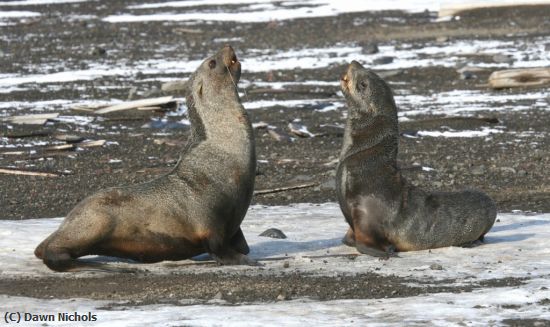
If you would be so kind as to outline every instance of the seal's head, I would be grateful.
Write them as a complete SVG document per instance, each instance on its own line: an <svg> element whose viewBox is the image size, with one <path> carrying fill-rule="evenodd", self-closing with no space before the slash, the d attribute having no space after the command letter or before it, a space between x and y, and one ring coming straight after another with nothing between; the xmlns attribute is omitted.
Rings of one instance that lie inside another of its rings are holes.
<svg viewBox="0 0 550 327"><path fill-rule="evenodd" d="M192 77L192 94L195 100L205 98L209 99L218 98L218 94L226 90L236 93L237 84L240 78L241 70L241 64L238 60L232 46L226 45L215 54L204 61L203 62Z"/></svg>
<svg viewBox="0 0 550 327"><path fill-rule="evenodd" d="M343 75L340 82L342 91L346 99L349 109L350 116L359 117L384 115L382 116L396 117L397 114L392 92L386 82L370 69L364 67L356 61L352 61Z"/></svg>

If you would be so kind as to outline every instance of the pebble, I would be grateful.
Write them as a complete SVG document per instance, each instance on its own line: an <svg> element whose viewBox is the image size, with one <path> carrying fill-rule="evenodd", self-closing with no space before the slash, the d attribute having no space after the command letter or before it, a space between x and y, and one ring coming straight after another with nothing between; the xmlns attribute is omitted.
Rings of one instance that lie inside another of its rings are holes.
<svg viewBox="0 0 550 327"><path fill-rule="evenodd" d="M380 65L388 64L393 62L394 58L390 56L382 56L384 57L380 57L373 60L373 64Z"/></svg>
<svg viewBox="0 0 550 327"><path fill-rule="evenodd" d="M509 174L516 174L516 170L514 168L510 167L501 167L500 170L501 172Z"/></svg>
<svg viewBox="0 0 550 327"><path fill-rule="evenodd" d="M222 300L223 298L223 294L221 292L217 292L214 296L213 299L216 300Z"/></svg>
<svg viewBox="0 0 550 327"><path fill-rule="evenodd" d="M365 43L360 43L359 45L361 46L362 50L361 50L363 54L375 54L379 52L379 49L377 43L372 42L369 42Z"/></svg>
<svg viewBox="0 0 550 327"><path fill-rule="evenodd" d="M477 77L473 72L467 70L463 70L465 71L460 72L460 79L465 80L478 78Z"/></svg>
<svg viewBox="0 0 550 327"><path fill-rule="evenodd" d="M282 142L289 142L289 143L293 141L293 138L291 137L287 134L279 130L271 129L269 131L268 129L268 134L274 139L277 141Z"/></svg>
<svg viewBox="0 0 550 327"><path fill-rule="evenodd" d="M274 228L270 228L258 235L260 236L273 238L280 239L286 239L287 237L281 230Z"/></svg>
<svg viewBox="0 0 550 327"><path fill-rule="evenodd" d="M299 137L306 138L315 136L313 133L309 132L308 128L304 125L296 122L292 122L288 124L288 128L290 132L291 133Z"/></svg>
<svg viewBox="0 0 550 327"><path fill-rule="evenodd" d="M497 54L492 57L492 60L497 63L506 63L511 64L514 62L514 58L511 55Z"/></svg>
<svg viewBox="0 0 550 327"><path fill-rule="evenodd" d="M430 267L431 270L443 270L443 267L439 264L433 263L435 264L431 264Z"/></svg>
<svg viewBox="0 0 550 327"><path fill-rule="evenodd" d="M472 174L477 176L485 174L486 170L485 166L483 165L479 165L481 166L476 166L471 169L471 174Z"/></svg>
<svg viewBox="0 0 550 327"><path fill-rule="evenodd" d="M90 48L89 54L93 56L102 56L106 55L107 52L106 49L103 48L98 46L96 46L91 49Z"/></svg>

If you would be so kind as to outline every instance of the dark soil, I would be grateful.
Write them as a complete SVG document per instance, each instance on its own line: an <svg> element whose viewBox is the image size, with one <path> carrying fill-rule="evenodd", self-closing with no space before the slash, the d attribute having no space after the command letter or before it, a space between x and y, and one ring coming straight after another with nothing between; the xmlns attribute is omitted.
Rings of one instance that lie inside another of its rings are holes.
<svg viewBox="0 0 550 327"><path fill-rule="evenodd" d="M550 6L521 7L472 11L461 14L461 19L435 24L433 13L408 14L398 11L348 14L335 17L253 24L219 23L193 25L201 33L185 33L187 26L178 22L117 24L104 23L98 19L124 10L133 1L112 1L100 6L93 2L49 6L47 15L13 26L2 27L0 64L3 73L26 73L42 63L62 63L67 70L87 67L91 61L113 60L121 62L154 58L162 46L170 46L161 55L182 60L202 59L222 46L214 38L242 37L245 41L233 45L243 62L243 79L263 81L337 81L346 64L315 70L276 71L252 74L247 72L246 55L249 49L261 48L281 50L364 42L407 43L419 48L432 43L439 37L469 40L495 39L531 41L550 32ZM24 141L52 141L55 134L68 133L91 139L105 139L118 144L67 152L59 151L43 155L43 148L36 146L34 154L12 155L0 154L0 167L58 173L60 177L40 177L0 174L0 206L2 219L25 219L63 216L80 200L102 188L146 181L169 171L175 163L189 133L184 129L154 130L140 127L164 113L126 113L94 120L94 126L54 123L39 127L14 125L12 130L0 121L0 133L6 143L21 143L23 135L33 133L46 135L26 137ZM506 132L531 132L520 140L514 133L500 133L488 138L411 138L403 136L400 140L399 164L411 182L427 189L454 190L470 187L484 190L496 200L499 210L550 211L550 141L550 110L533 108L529 110L476 112L474 117L421 116L401 124L401 132L412 134L419 130L441 130L443 125L458 130L469 130L484 126L503 126ZM366 274L351 278L334 278L293 275L255 276L207 274L156 276L124 274L98 278L58 277L0 280L0 293L47 298L85 297L147 303L172 302L190 298L203 301L214 298L218 292L229 302L274 301L282 294L284 298L310 297L320 299L397 297L444 291L456 292L469 291L478 287L517 286L522 281L513 279L488 281L486 285L471 285L459 288L440 286L410 287L405 279ZM342 140L342 129L320 125L344 123L343 110L320 113L314 107L298 109L280 107L249 111L253 122L265 122L285 130L289 121L298 118L317 136L288 143L276 141L264 130L256 130L257 159L269 161L260 164L256 184L257 191L312 182L312 187L256 196L253 203L271 205L304 202L336 201L334 190L334 172ZM99 78L95 80L64 83L35 85L29 90L0 93L1 101L41 101L57 99L126 99L132 87L137 87L137 98L161 96L159 77L187 78L186 74L169 74L158 76L136 74L132 76ZM523 89L491 91L484 86L490 71L480 72L475 80L463 80L453 67L406 68L388 75L385 80L415 93L429 94L457 89L522 94ZM289 92L273 94L248 88L242 102L262 99L293 99L324 98L338 102L338 87L302 85L289 88ZM69 15L84 15L94 13L100 18L85 21L65 19ZM30 114L31 110L15 112L1 109L2 116ZM106 50L104 57L93 50L97 45ZM32 10L32 7L10 7L10 10ZM356 18L366 22L358 27L353 24ZM172 145L158 144L160 139L168 139ZM421 166L432 167L434 171L422 171ZM118 163L109 163L111 159L123 160ZM75 114L66 109L64 115Z"/></svg>
<svg viewBox="0 0 550 327"><path fill-rule="evenodd" d="M270 302L306 297L316 300L361 299L416 296L429 293L450 292L461 293L484 287L522 286L522 280L517 278L495 279L458 287L442 286L454 282L449 280L417 286L409 286L410 282L417 284L419 282L393 276L383 276L373 273L350 276L343 275L334 277L305 276L301 274L291 273L278 276L247 276L232 274L213 274L209 273L195 274L178 273L166 276L148 275L120 274L97 278L22 278L14 281L10 280L0 281L0 294L44 298L87 298L117 301L128 301L132 304L142 305L161 303L181 304L185 300L191 300L191 303L203 302L216 299L234 303L253 302L257 301Z"/></svg>

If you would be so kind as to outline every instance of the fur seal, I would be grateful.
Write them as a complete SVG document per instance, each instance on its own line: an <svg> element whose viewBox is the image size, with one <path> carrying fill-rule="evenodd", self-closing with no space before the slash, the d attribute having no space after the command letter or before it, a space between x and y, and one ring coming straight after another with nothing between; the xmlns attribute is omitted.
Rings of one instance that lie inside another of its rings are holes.
<svg viewBox="0 0 550 327"><path fill-rule="evenodd" d="M341 79L341 87L348 106L348 114L343 145L337 169L337 194L341 209L350 227L343 240L345 244L356 247L359 252L376 256L386 257L396 251L409 251L470 244L477 241L482 241L485 234L490 230L496 218L496 207L492 199L484 193L476 190L467 190L460 192L428 192L416 187L405 180L397 166L398 140L399 136L398 129L397 109L390 87L374 72L353 61Z"/></svg>
<svg viewBox="0 0 550 327"><path fill-rule="evenodd" d="M239 264L256 265L256 261L248 257L249 248L240 227L253 195L256 167L254 135L249 118L239 99L236 84L240 79L241 66L232 47L226 45L214 55L206 59L190 78L190 93L187 98L188 112L191 123L191 135L175 167L171 172L152 181L126 187L117 187L103 190L83 200L71 210L59 228L36 248L35 253L50 269L57 271L77 270L90 265L75 258L94 254L120 257L148 263L166 260L182 260L207 252L220 264L226 265Z"/></svg>

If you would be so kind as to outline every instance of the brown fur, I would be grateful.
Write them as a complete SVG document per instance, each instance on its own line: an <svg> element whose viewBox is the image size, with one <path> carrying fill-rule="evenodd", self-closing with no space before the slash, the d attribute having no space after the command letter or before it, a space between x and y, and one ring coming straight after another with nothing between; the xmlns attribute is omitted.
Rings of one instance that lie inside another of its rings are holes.
<svg viewBox="0 0 550 327"><path fill-rule="evenodd" d="M70 271L81 268L90 268L87 264L75 259L85 255L96 254L128 258L144 262L185 259L207 252L221 264L257 264L246 256L249 249L240 227L252 197L256 167L253 131L246 112L242 106L236 88L241 68L232 47L226 46L213 56L205 60L189 80L188 111L192 126L191 136L174 170L170 173L147 183L103 190L85 199L70 212L58 230L36 247L35 254L50 268L57 271Z"/></svg>
<svg viewBox="0 0 550 327"><path fill-rule="evenodd" d="M496 216L496 208L493 201L485 194L478 191L468 190L460 192L426 192L407 182L397 167L398 134L397 110L391 90L387 84L371 70L366 69L356 62L352 62L343 77L341 83L348 107L348 118L340 160L337 170L337 192L341 209L350 227L343 240L345 244L356 247L360 252L378 256L394 251L409 251L464 244L481 240L494 223Z"/></svg>

